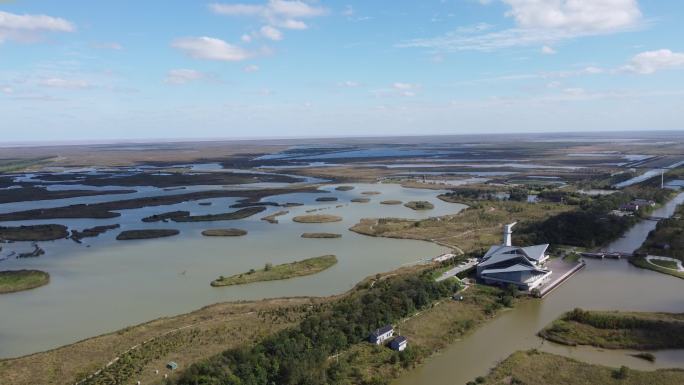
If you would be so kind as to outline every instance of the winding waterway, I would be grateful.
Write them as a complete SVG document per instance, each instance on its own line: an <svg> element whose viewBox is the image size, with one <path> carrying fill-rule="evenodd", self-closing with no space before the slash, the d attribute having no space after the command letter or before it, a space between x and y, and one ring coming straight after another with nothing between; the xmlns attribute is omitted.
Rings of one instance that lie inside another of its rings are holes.
<svg viewBox="0 0 684 385"><path fill-rule="evenodd" d="M11 259L0 262L0 270L39 269L51 273L51 283L36 290L0 295L0 357L14 357L52 348L156 318L191 311L206 305L224 301L289 296L325 296L344 292L365 277L447 252L446 248L428 242L368 237L347 231L363 217L386 217L423 218L459 212L465 206L444 202L436 198L440 191L403 188L394 184L355 184L352 191L336 191L332 185L323 187L329 194L299 193L267 197L262 200L280 203L297 202L305 205L291 208L270 207L264 212L243 220L193 223L143 223L140 218L168 211L189 210L193 215L233 211L228 207L240 198L222 198L122 211L122 217L100 220L84 219L2 222L3 226L33 223L61 223L77 230L97 225L120 224L121 228L93 238L85 238L80 245L68 239L39 243L47 252L39 258ZM294 279L219 288L210 287L209 282L221 275L230 275L262 267L268 262L277 264L334 253L339 261L335 266L318 274ZM176 237L136 241L116 241L115 237L122 229L175 228L182 232ZM121 199L121 197L87 197L47 201L23 202L19 205L0 205L0 212L18 207L22 209ZM314 209L322 209L316 213L337 215L344 218L342 222L322 224L304 224L292 222L292 217ZM381 205L380 200L428 200L436 206L433 210L415 211L403 206ZM249 230L245 237L202 237L202 229L235 227ZM331 232L343 234L341 239L301 239L303 232ZM259 219L280 210L289 210L289 214L278 217L280 224L271 224ZM316 202L319 196L336 196L339 202ZM132 196L152 195L160 189L148 188ZM370 203L352 203L351 198L370 197ZM366 190L380 191L379 195L361 195ZM195 186L180 192L186 192L208 187ZM15 243L2 245L6 248L21 246ZM211 206L201 206L199 202L211 202Z"/></svg>
<svg viewBox="0 0 684 385"><path fill-rule="evenodd" d="M500 361L516 351L537 348L544 351L563 355L587 362L612 366L626 365L633 368L645 370L668 367L684 368L684 350L667 350L654 352L657 360L653 363L630 356L630 351L597 349L590 347L569 347L542 341L536 334L541 329L566 311L579 307L586 309L611 310L684 312L684 280L655 272L634 267L625 260L588 260L586 267L542 300L529 301L503 313L483 326L454 343L440 354L431 358L424 364L395 381L393 385L446 385L463 384L485 374ZM609 250L631 252L641 245L651 230L655 228L656 221L643 221L636 225L621 238L608 246ZM683 192L665 206L654 211L653 216L668 217L672 215L677 204L684 202Z"/></svg>

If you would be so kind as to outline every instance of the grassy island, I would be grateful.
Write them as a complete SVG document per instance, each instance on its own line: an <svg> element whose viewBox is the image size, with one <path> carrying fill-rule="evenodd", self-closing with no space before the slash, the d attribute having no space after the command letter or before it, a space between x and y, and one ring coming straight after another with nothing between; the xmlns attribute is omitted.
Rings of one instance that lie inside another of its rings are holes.
<svg viewBox="0 0 684 385"><path fill-rule="evenodd" d="M343 185L345 186L339 186L335 188L335 190L340 191L349 191L354 189L354 186L349 186Z"/></svg>
<svg viewBox="0 0 684 385"><path fill-rule="evenodd" d="M514 353L497 366L485 377L479 377L474 381L467 383L488 385L501 384L530 384L563 385L603 384L612 385L639 385L643 384L656 385L668 385L684 383L684 371L677 369L662 369L651 371L641 371L630 369L626 367L614 368L586 363L558 355L531 350Z"/></svg>
<svg viewBox="0 0 684 385"><path fill-rule="evenodd" d="M300 236L303 238L308 238L317 239L324 238L341 238L342 236L341 234L331 233L326 233L323 232L319 233L304 233Z"/></svg>
<svg viewBox="0 0 684 385"><path fill-rule="evenodd" d="M360 193L363 195L379 195L382 193L378 191L365 191Z"/></svg>
<svg viewBox="0 0 684 385"><path fill-rule="evenodd" d="M228 237L243 236L248 233L246 230L234 228L229 228L225 229L210 229L202 231L202 235L207 236L230 236Z"/></svg>
<svg viewBox="0 0 684 385"><path fill-rule="evenodd" d="M370 199L368 198L355 198L351 199L351 202L358 203L366 203L370 202Z"/></svg>
<svg viewBox="0 0 684 385"><path fill-rule="evenodd" d="M264 268L259 270L252 270L249 272L227 277L221 277L211 282L211 286L215 287L237 285L265 281L280 280L309 275L317 273L326 269L337 263L337 258L333 255L326 255L324 256L316 257L284 264L276 265L266 264Z"/></svg>
<svg viewBox="0 0 684 385"><path fill-rule="evenodd" d="M300 223L324 223L337 222L342 221L342 217L337 216L333 215L321 214L314 214L312 215L307 215L297 216L293 218L293 221Z"/></svg>
<svg viewBox="0 0 684 385"><path fill-rule="evenodd" d="M399 205L403 203L402 201L398 200L385 200L380 202L380 203L386 205Z"/></svg>
<svg viewBox="0 0 684 385"><path fill-rule="evenodd" d="M50 276L45 272L37 270L11 270L9 271L0 271L0 294L16 292L32 289L48 284Z"/></svg>
<svg viewBox="0 0 684 385"><path fill-rule="evenodd" d="M143 229L139 230L129 230L123 231L115 238L118 240L132 240L149 239L165 237L174 236L180 234L179 230L173 229Z"/></svg>
<svg viewBox="0 0 684 385"><path fill-rule="evenodd" d="M403 205L406 207L410 208L414 210L429 210L434 208L434 206L432 203L425 201L410 201Z"/></svg>
<svg viewBox="0 0 684 385"><path fill-rule="evenodd" d="M538 333L541 337L554 342L572 346L579 345L588 345L610 349L636 349L640 350L684 348L684 314L627 312L589 311L577 309L567 313Z"/></svg>
<svg viewBox="0 0 684 385"><path fill-rule="evenodd" d="M66 238L68 235L67 227L59 224L45 224L43 225L32 225L12 227L0 227L0 240L5 241L46 241Z"/></svg>
<svg viewBox="0 0 684 385"><path fill-rule="evenodd" d="M333 202L338 200L338 198L336 197L319 197L315 199L317 200L315 201L320 202Z"/></svg>

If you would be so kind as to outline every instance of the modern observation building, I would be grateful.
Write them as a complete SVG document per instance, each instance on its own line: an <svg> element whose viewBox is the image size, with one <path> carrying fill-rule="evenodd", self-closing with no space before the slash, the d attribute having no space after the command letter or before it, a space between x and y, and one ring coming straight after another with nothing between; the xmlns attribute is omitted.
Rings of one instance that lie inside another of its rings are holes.
<svg viewBox="0 0 684 385"><path fill-rule="evenodd" d="M552 272L544 268L543 264L550 257L545 253L550 244L521 247L512 245L512 228L516 223L504 225L503 244L491 246L477 266L477 277L488 284L495 284L505 286L513 283L521 290L531 290L538 287L548 280Z"/></svg>

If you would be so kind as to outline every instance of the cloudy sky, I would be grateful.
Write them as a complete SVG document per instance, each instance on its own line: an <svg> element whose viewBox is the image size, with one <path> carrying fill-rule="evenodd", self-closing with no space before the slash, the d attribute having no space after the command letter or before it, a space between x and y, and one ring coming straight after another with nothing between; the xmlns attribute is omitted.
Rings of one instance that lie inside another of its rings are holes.
<svg viewBox="0 0 684 385"><path fill-rule="evenodd" d="M172 1L1 0L0 13L0 141L172 138L217 138L367 136L515 132L684 129L684 2L668 0L485 0L303 1L266 0L238 2Z"/></svg>

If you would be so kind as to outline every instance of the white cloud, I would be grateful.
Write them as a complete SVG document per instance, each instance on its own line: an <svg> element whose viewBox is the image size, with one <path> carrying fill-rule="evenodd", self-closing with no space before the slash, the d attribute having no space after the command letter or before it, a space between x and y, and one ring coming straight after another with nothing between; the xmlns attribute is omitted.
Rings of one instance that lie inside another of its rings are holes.
<svg viewBox="0 0 684 385"><path fill-rule="evenodd" d="M548 45L564 40L588 36L616 33L638 28L642 25L642 15L636 0L500 0L511 8L504 14L514 20L515 27L496 31L474 34L469 30L458 29L451 33L431 38L422 38L405 41L396 46L401 47L425 48L443 51L458 51L467 50L488 51L516 47L539 45Z"/></svg>
<svg viewBox="0 0 684 385"><path fill-rule="evenodd" d="M209 5L210 10L217 14L232 16L243 16L258 17L265 21L268 25L287 29L302 30L308 28L307 24L300 19L309 19L325 15L328 11L325 8L301 1L277 0L270 0L265 3L257 5L253 4L246 4L232 3L228 4L218 3L214 3Z"/></svg>
<svg viewBox="0 0 684 385"><path fill-rule="evenodd" d="M165 83L177 85L184 84L194 81L205 79L208 77L205 73L196 70L188 69L173 69L169 70L164 81Z"/></svg>
<svg viewBox="0 0 684 385"><path fill-rule="evenodd" d="M359 87L360 85L360 83L356 81L346 80L348 81L345 81L338 83L338 86L342 87L351 88Z"/></svg>
<svg viewBox="0 0 684 385"><path fill-rule="evenodd" d="M641 74L651 74L659 70L664 69L680 67L684 67L684 53L680 53L674 52L668 49L662 49L658 50L642 52L634 56L627 65L622 68L624 70Z"/></svg>
<svg viewBox="0 0 684 385"><path fill-rule="evenodd" d="M241 37L241 41L248 43L252 41L252 37L248 34L243 34Z"/></svg>
<svg viewBox="0 0 684 385"><path fill-rule="evenodd" d="M54 88L75 89L84 89L89 88L93 85L88 81L80 79L68 79L56 77L52 77L50 78L42 79L37 82L38 85L48 87Z"/></svg>
<svg viewBox="0 0 684 385"><path fill-rule="evenodd" d="M277 41L282 40L283 36L281 31L271 26L265 25L267 26L263 26L260 30L261 35L266 38L272 40Z"/></svg>
<svg viewBox="0 0 684 385"><path fill-rule="evenodd" d="M64 19L45 15L21 15L0 11L0 43L6 40L25 41L32 41L38 39L43 32L72 32L76 29L72 23Z"/></svg>
<svg viewBox="0 0 684 385"><path fill-rule="evenodd" d="M91 44L93 47L99 49L120 50L124 48L123 47L120 43L114 42L99 42Z"/></svg>
<svg viewBox="0 0 684 385"><path fill-rule="evenodd" d="M550 55L557 53L555 49L549 46L545 45L541 48L541 51L543 54Z"/></svg>
<svg viewBox="0 0 684 385"><path fill-rule="evenodd" d="M417 87L413 84L407 83L396 82L391 86L395 89L400 90L408 90L416 88Z"/></svg>
<svg viewBox="0 0 684 385"><path fill-rule="evenodd" d="M551 0L547 1L533 0L501 0L512 8L505 15L514 18L519 27L527 29L559 29L579 31L610 31L632 26L642 17L636 0Z"/></svg>
<svg viewBox="0 0 684 385"><path fill-rule="evenodd" d="M399 95L407 97L412 97L416 95L416 94L415 90L420 87L419 86L415 84L398 82L394 82L392 86L398 93Z"/></svg>
<svg viewBox="0 0 684 385"><path fill-rule="evenodd" d="M179 38L172 42L172 47L180 50L192 58L201 59L223 61L243 61L254 55L240 47L228 43L220 39L205 36L203 37L191 37Z"/></svg>
<svg viewBox="0 0 684 385"><path fill-rule="evenodd" d="M243 68L243 71L246 72L250 73L257 72L259 69L260 68L256 65L248 65Z"/></svg>

